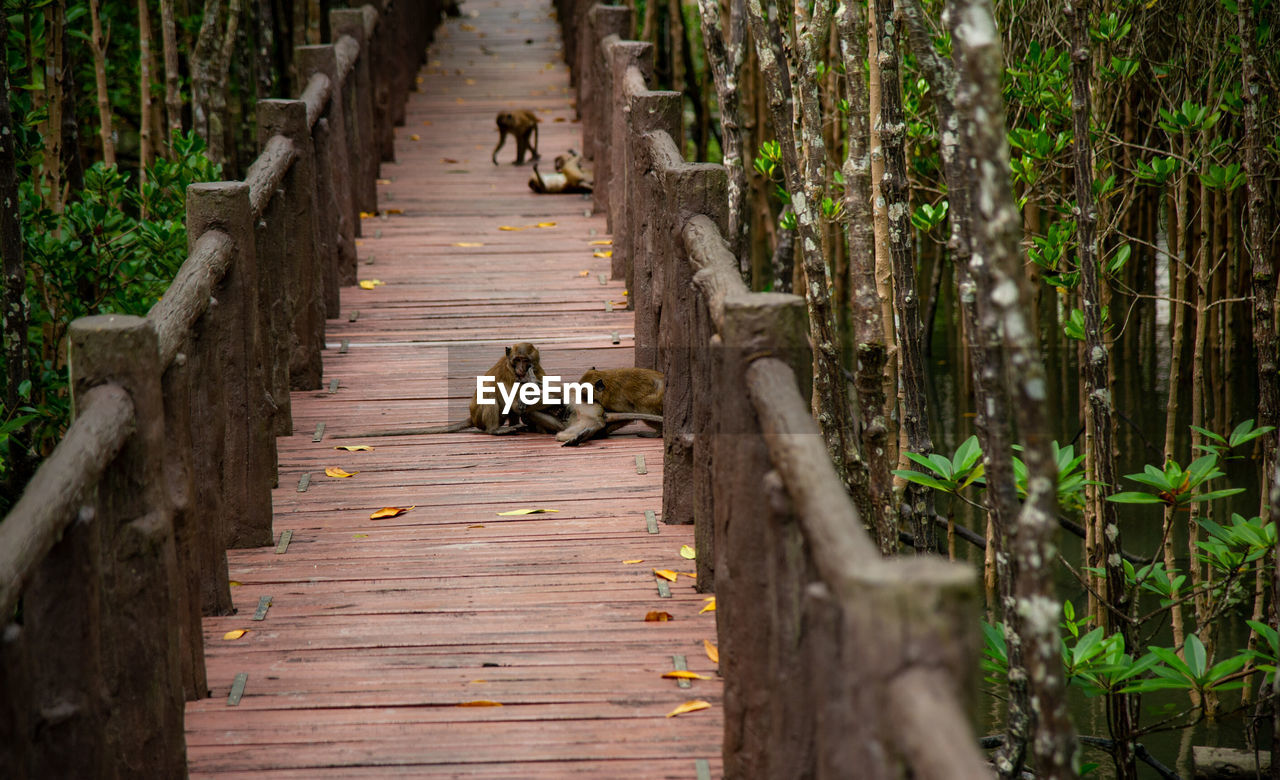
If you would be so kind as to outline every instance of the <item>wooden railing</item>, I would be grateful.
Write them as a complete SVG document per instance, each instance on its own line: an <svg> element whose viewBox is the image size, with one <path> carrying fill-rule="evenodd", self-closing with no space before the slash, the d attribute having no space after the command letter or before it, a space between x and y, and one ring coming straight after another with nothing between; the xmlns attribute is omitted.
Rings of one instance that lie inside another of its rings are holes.
<svg viewBox="0 0 1280 780"><path fill-rule="evenodd" d="M145 318L112 315L83 318L71 323L69 352L73 421L0 528L0 777L185 777L184 700L208 696L200 617L233 612L224 550L273 544L271 490L277 479L275 437L292 433L289 390L320 387L325 318L337 315L338 287L354 283L361 211L375 211L379 162L393 159L392 133L440 13L440 3L377 0L376 5L330 12L333 44L295 49L300 99L259 101L255 111L261 152L243 181L191 185L187 193L188 256L169 288Z"/></svg>
<svg viewBox="0 0 1280 780"><path fill-rule="evenodd" d="M721 674L725 679L723 753L726 778L859 777L979 778L991 775L970 724L977 667L979 604L975 573L968 567L928 557L882 559L830 462L809 402L812 366L804 300L792 295L748 292L726 243L727 176L722 166L686 163L681 153L680 94L648 89L653 67L651 44L629 41L631 10L575 0L557 0L569 61L573 66L584 133L584 154L594 162L597 207L607 211L613 238L613 276L626 279L636 318L636 363L666 373L663 520L695 524L699 589L716 592Z"/></svg>

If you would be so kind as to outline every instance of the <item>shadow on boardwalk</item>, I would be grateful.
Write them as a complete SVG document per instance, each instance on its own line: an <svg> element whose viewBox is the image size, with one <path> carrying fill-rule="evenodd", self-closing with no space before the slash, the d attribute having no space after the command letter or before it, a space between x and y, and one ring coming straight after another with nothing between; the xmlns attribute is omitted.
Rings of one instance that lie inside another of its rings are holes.
<svg viewBox="0 0 1280 780"><path fill-rule="evenodd" d="M378 203L390 215L364 220L359 277L385 282L371 290L344 288L340 318L328 322L323 391L293 394L294 436L280 439L280 486L274 493L275 531L292 533L287 548L229 551L237 615L204 621L211 698L186 705L188 753L192 775L355 776L383 774L495 777L695 777L695 759L706 759L718 775L721 731L719 680L695 681L689 691L659 676L679 662L714 676L701 640L715 638L715 620L684 576L661 599L651 569L694 570L678 551L692 540L692 528L658 525L658 535L647 532L645 512L661 509L662 441L625 435L572 450L545 436L491 437L471 433L336 441L344 432L441 424L465 411L465 379L492 364L504 344L526 339L540 346L546 371L572 379L588 368L632 365L631 315L606 303L625 301L622 282L600 283L610 260L592 257L606 226L578 196L538 197L527 191L528 167L491 164L495 113L509 107L538 111L544 160L580 143L555 24L545 3L467 0L468 18L449 20L440 31L396 139L397 164L383 164ZM711 701L712 709L669 720L664 714L693 697ZM369 520L378 507L415 505L414 510L394 519ZM227 695L237 674L248 675L240 704L229 707ZM498 512L536 507L557 513L501 517ZM329 465L360 473L348 480L325 477ZM649 610L669 611L672 623L644 623ZM344 453L335 444L375 446L372 452ZM251 620L264 596L271 604L262 622ZM225 631L250 629L238 640L223 641ZM499 230L553 222L555 227ZM458 706L480 700L504 706Z"/></svg>

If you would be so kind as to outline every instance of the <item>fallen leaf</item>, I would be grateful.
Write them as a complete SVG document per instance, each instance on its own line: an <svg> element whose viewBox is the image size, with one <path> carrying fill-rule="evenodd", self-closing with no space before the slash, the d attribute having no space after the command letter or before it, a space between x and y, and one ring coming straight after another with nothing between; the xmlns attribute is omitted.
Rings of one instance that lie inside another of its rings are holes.
<svg viewBox="0 0 1280 780"><path fill-rule="evenodd" d="M415 80L417 84L421 84L425 82L424 81L423 77L419 76L415 78Z"/></svg>
<svg viewBox="0 0 1280 780"><path fill-rule="evenodd" d="M594 240L588 243L593 246L612 246L612 239L602 239L600 240Z"/></svg>
<svg viewBox="0 0 1280 780"><path fill-rule="evenodd" d="M367 538L370 536L367 534L353 534L353 539L362 539Z"/></svg>
<svg viewBox="0 0 1280 780"><path fill-rule="evenodd" d="M645 617L645 622L667 622L673 620L672 614L664 611L649 611Z"/></svg>
<svg viewBox="0 0 1280 780"><path fill-rule="evenodd" d="M485 245L481 242L456 242L451 245L458 247L481 247Z"/></svg>
<svg viewBox="0 0 1280 780"><path fill-rule="evenodd" d="M441 157L441 162L449 164L455 164L459 163L459 160L451 158L445 157Z"/></svg>
<svg viewBox="0 0 1280 780"><path fill-rule="evenodd" d="M500 702L485 700L474 700L476 701L461 702L456 706L465 707L498 707L503 706Z"/></svg>
<svg viewBox="0 0 1280 780"><path fill-rule="evenodd" d="M396 208L388 208L383 211L383 214L388 215L402 215L404 210Z"/></svg>
<svg viewBox="0 0 1280 780"><path fill-rule="evenodd" d="M473 32L477 29L473 25L464 23L459 25L459 28L464 31Z"/></svg>
<svg viewBox="0 0 1280 780"><path fill-rule="evenodd" d="M232 587L238 587L242 585L242 583L241 582L232 580L233 581L229 581L229 586Z"/></svg>
<svg viewBox="0 0 1280 780"><path fill-rule="evenodd" d="M653 571L654 575L674 583L677 579L677 573L673 571L664 569L655 569Z"/></svg>
<svg viewBox="0 0 1280 780"><path fill-rule="evenodd" d="M628 301L625 300L621 301L610 301L611 304L618 307L626 307Z"/></svg>
<svg viewBox="0 0 1280 780"><path fill-rule="evenodd" d="M709 641L704 639L704 647L707 657L713 662L718 664L719 660L718 647Z"/></svg>
<svg viewBox="0 0 1280 780"><path fill-rule="evenodd" d="M567 121L565 117L556 117L553 121L557 123L561 123Z"/></svg>
<svg viewBox="0 0 1280 780"><path fill-rule="evenodd" d="M713 612L716 610L716 606L715 597L711 597L707 599L707 602L704 606L699 612L699 614L709 612Z"/></svg>
<svg viewBox="0 0 1280 780"><path fill-rule="evenodd" d="M359 215L361 219L365 219L372 218L377 216L377 212L369 212L361 211Z"/></svg>
<svg viewBox="0 0 1280 780"><path fill-rule="evenodd" d="M487 683L487 680L481 679L475 679L477 680L473 680L468 684L482 684Z"/></svg>
<svg viewBox="0 0 1280 780"><path fill-rule="evenodd" d="M469 78L465 79L465 84L470 85L474 85L476 84L476 80L472 78Z"/></svg>
<svg viewBox="0 0 1280 780"><path fill-rule="evenodd" d="M622 294L625 296L629 296L629 292L628 290L624 290Z"/></svg>
<svg viewBox="0 0 1280 780"><path fill-rule="evenodd" d="M223 640L235 640L240 638L248 632L248 629L236 629L226 632L222 637Z"/></svg>
<svg viewBox="0 0 1280 780"><path fill-rule="evenodd" d="M333 478L348 478L360 473L358 472L348 472L338 467L329 467L324 470L326 475Z"/></svg>
<svg viewBox="0 0 1280 780"><path fill-rule="evenodd" d="M470 525L469 524L468 529L478 529L486 527L482 524L473 524L475 525Z"/></svg>
<svg viewBox="0 0 1280 780"><path fill-rule="evenodd" d="M459 104L463 104L465 102L463 98L459 97L455 99L455 103Z"/></svg>
<svg viewBox="0 0 1280 780"><path fill-rule="evenodd" d="M349 452L360 452L371 451L375 448L367 445L339 445L334 447L335 450L341 450Z"/></svg>
<svg viewBox="0 0 1280 780"><path fill-rule="evenodd" d="M389 179L377 179L375 183L382 185L389 185L393 182Z"/></svg>
<svg viewBox="0 0 1280 780"><path fill-rule="evenodd" d="M583 270L577 275L580 277L587 277L591 274L589 270Z"/></svg>
<svg viewBox="0 0 1280 780"><path fill-rule="evenodd" d="M674 679L687 679L710 680L714 679L714 677L703 675L695 672L683 670L673 670L662 675L663 678Z"/></svg>
<svg viewBox="0 0 1280 780"><path fill-rule="evenodd" d="M385 507L378 510L370 515L370 519L375 520L396 517L416 508L416 505L408 507Z"/></svg>
<svg viewBox="0 0 1280 780"><path fill-rule="evenodd" d="M696 558L696 552L692 546L685 544L680 549L679 553L682 558L693 560Z"/></svg>
<svg viewBox="0 0 1280 780"><path fill-rule="evenodd" d="M432 124L433 123L429 120L425 120L421 123L425 126L431 126Z"/></svg>
<svg viewBox="0 0 1280 780"><path fill-rule="evenodd" d="M359 288L367 290L372 290L381 285L385 285L384 281L376 279L370 280L359 280Z"/></svg>
<svg viewBox="0 0 1280 780"><path fill-rule="evenodd" d="M606 250L600 251L593 252L593 258L610 258L612 254L612 250Z"/></svg>
<svg viewBox="0 0 1280 780"><path fill-rule="evenodd" d="M622 563L625 564L636 564L643 563L643 559L631 559L629 560L623 560Z"/></svg>
<svg viewBox="0 0 1280 780"><path fill-rule="evenodd" d="M680 705L666 715L668 718L705 709L709 709L711 705L707 701L701 700L690 700Z"/></svg>
<svg viewBox="0 0 1280 780"><path fill-rule="evenodd" d="M505 225L498 226L498 230L503 231L519 231L527 229L527 227L521 227Z"/></svg>
<svg viewBox="0 0 1280 780"><path fill-rule="evenodd" d="M413 134L411 135L410 136L410 140L415 142L420 140L420 138L418 134Z"/></svg>
<svg viewBox="0 0 1280 780"><path fill-rule="evenodd" d="M498 516L515 516L535 514L546 513L558 513L560 510L539 508L531 508L527 509L518 509L497 513Z"/></svg>
<svg viewBox="0 0 1280 780"><path fill-rule="evenodd" d="M536 224L536 227L541 228L551 228L556 227L557 223L552 221L548 221L546 222L540 222Z"/></svg>

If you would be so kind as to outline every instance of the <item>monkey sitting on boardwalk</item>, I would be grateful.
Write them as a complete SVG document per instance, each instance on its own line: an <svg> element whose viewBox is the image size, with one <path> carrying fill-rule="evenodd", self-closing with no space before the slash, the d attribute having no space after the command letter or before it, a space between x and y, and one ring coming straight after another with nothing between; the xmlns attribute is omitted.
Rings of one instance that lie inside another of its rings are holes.
<svg viewBox="0 0 1280 780"><path fill-rule="evenodd" d="M634 420L641 420L656 431L662 431L662 410L665 382L662 372L638 368L600 370L592 369L584 373L579 381L594 386L594 404L571 404L567 425L555 437L566 446L575 446L594 437L606 435Z"/></svg>
<svg viewBox="0 0 1280 780"><path fill-rule="evenodd" d="M498 164L496 156L504 144L508 133L514 137L517 147L517 153L514 165L524 165L526 150L530 151L532 162L540 159L538 152L538 125L540 121L532 111L526 110L516 110L497 113L496 122L500 136L491 156L494 165ZM532 143L529 142L532 135Z"/></svg>

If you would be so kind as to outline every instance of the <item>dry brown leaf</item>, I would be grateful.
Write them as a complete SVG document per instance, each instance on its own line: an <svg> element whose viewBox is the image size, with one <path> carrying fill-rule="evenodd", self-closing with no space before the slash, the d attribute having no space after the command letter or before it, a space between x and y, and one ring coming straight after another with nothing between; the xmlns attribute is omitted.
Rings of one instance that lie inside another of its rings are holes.
<svg viewBox="0 0 1280 780"><path fill-rule="evenodd" d="M503 706L500 702L485 700L474 700L476 701L461 702L456 706L465 707L499 707Z"/></svg>
<svg viewBox="0 0 1280 780"><path fill-rule="evenodd" d="M333 478L348 478L360 473L358 472L348 472L338 467L329 467L324 470L326 475Z"/></svg>
<svg viewBox="0 0 1280 780"><path fill-rule="evenodd" d="M718 647L709 641L704 639L704 647L707 657L713 662L718 664L719 660Z"/></svg>
<svg viewBox="0 0 1280 780"><path fill-rule="evenodd" d="M404 210L396 208L388 208L383 211L383 215L402 215Z"/></svg>
<svg viewBox="0 0 1280 780"><path fill-rule="evenodd" d="M669 613L664 611L649 611L645 617L645 622L667 622L673 620L673 616Z"/></svg>
<svg viewBox="0 0 1280 780"><path fill-rule="evenodd" d="M623 560L622 563L625 564L636 564L643 563L644 559L631 559L629 560Z"/></svg>
<svg viewBox="0 0 1280 780"><path fill-rule="evenodd" d="M415 142L420 140L420 138L418 134L411 134L410 136L410 140Z"/></svg>
<svg viewBox="0 0 1280 780"><path fill-rule="evenodd" d="M370 515L370 519L374 520L397 517L417 507L416 505L407 507L385 507L378 510Z"/></svg>
<svg viewBox="0 0 1280 780"><path fill-rule="evenodd" d="M223 640L235 640L240 638L248 632L248 629L236 629L226 632L222 637Z"/></svg>
<svg viewBox="0 0 1280 780"><path fill-rule="evenodd" d="M662 675L663 678L674 679L686 679L709 680L715 679L713 677L700 674L695 672L684 670L673 670Z"/></svg>
<svg viewBox="0 0 1280 780"><path fill-rule="evenodd" d="M708 709L712 706L707 702L703 700L690 700L680 705L666 715L668 718L683 714Z"/></svg>
<svg viewBox="0 0 1280 780"><path fill-rule="evenodd" d="M458 164L459 160L447 157L443 157L439 159L442 163L451 164Z"/></svg>
<svg viewBox="0 0 1280 780"><path fill-rule="evenodd" d="M567 121L565 117L556 117L553 121L557 123L562 123Z"/></svg>
<svg viewBox="0 0 1280 780"><path fill-rule="evenodd" d="M475 525L470 525L469 524L468 529L480 529L486 527L482 524L473 524Z"/></svg>
<svg viewBox="0 0 1280 780"><path fill-rule="evenodd" d="M716 604L715 597L710 597L706 600L707 602L704 606L699 612L699 614L710 612L714 612L716 609Z"/></svg>
<svg viewBox="0 0 1280 780"><path fill-rule="evenodd" d="M360 452L373 451L373 447L366 445L339 445L334 447L335 450L341 450L349 452Z"/></svg>
<svg viewBox="0 0 1280 780"><path fill-rule="evenodd" d="M652 570L655 575L671 582L675 582L677 579L677 573L673 571L664 569L655 569Z"/></svg>

